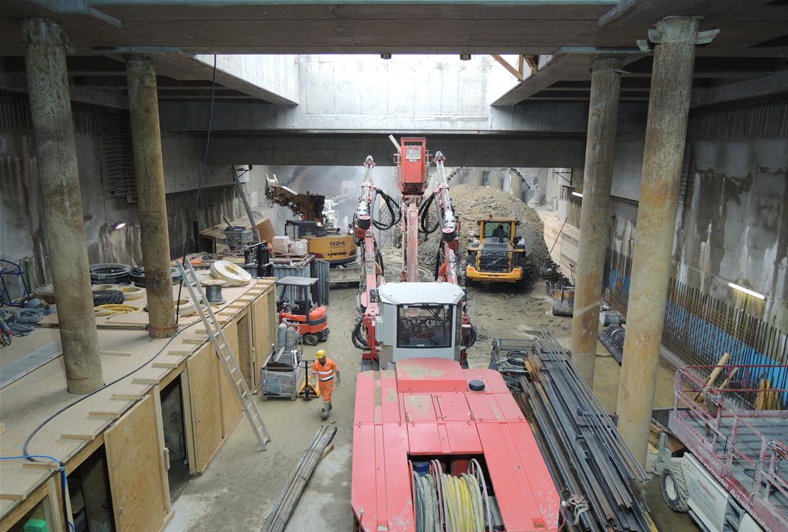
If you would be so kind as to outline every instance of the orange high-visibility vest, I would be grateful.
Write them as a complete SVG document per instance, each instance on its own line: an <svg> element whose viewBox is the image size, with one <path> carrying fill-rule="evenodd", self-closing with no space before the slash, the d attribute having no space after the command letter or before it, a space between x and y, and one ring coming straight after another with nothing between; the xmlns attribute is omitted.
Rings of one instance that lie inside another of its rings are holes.
<svg viewBox="0 0 788 532"><path fill-rule="evenodd" d="M323 366L316 360L313 365L313 370L318 374L318 378L320 382L328 382L333 380L335 372L337 368L337 364L332 360L327 358L326 362Z"/></svg>

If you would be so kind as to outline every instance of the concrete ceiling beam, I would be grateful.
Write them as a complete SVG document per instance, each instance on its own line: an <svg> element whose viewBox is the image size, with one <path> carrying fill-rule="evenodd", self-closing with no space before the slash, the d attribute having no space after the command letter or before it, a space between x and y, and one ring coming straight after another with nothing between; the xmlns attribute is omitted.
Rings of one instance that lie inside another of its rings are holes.
<svg viewBox="0 0 788 532"><path fill-rule="evenodd" d="M691 107L698 107L746 99L762 97L783 93L788 93L788 69L762 78L715 86L694 91L691 102Z"/></svg>

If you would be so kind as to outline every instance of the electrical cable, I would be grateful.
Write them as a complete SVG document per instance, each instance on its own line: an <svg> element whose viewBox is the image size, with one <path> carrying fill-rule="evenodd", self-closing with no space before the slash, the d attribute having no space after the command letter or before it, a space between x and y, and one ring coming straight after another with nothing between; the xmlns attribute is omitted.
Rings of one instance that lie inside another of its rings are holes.
<svg viewBox="0 0 788 532"><path fill-rule="evenodd" d="M198 187L195 196L194 206L192 212L191 231L195 251L197 248L198 236L196 232L197 214L201 193L203 186L209 152L213 120L217 71L217 54L213 55L213 68L210 98L208 123L205 150L198 183ZM188 247L189 239L188 232L184 246L184 255L182 259L182 264L185 265L186 258ZM181 301L183 282L182 278L179 283L178 296L177 301ZM176 321L175 325L176 331L179 324L180 304L176 309Z"/></svg>
<svg viewBox="0 0 788 532"><path fill-rule="evenodd" d="M156 358L161 355L177 337L191 327L201 322L197 321L176 332L172 337L171 336L158 352L136 368L96 390L85 395L79 398L73 402L61 408L41 422L27 437L23 445L22 449L24 457L31 461L35 461L35 455L31 455L28 451L29 446L32 439L40 430L56 417L77 404L105 389L127 378L140 370ZM257 280L255 280L253 287L257 284Z"/></svg>
<svg viewBox="0 0 788 532"><path fill-rule="evenodd" d="M73 402L61 408L41 422L27 437L23 445L23 453L26 457L31 455L28 451L29 445L33 437L46 425L56 417L77 404L130 376L140 370L164 352L177 337L191 327L201 322L197 321L178 331L171 337L167 341L158 352L134 369L122 376L94 391L82 396ZM253 287L257 284L257 280L255 280Z"/></svg>

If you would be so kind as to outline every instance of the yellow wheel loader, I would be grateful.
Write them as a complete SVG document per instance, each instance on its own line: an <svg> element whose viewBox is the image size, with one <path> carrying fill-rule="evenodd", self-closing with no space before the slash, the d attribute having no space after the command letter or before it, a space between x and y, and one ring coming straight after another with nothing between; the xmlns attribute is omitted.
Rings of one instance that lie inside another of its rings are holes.
<svg viewBox="0 0 788 532"><path fill-rule="evenodd" d="M518 284L522 286L526 285L526 274L525 269L527 253L521 238L517 236L516 229L519 225L519 221L509 219L491 218L477 222L479 226L479 232L469 248L465 269L466 286L472 286L481 282Z"/></svg>

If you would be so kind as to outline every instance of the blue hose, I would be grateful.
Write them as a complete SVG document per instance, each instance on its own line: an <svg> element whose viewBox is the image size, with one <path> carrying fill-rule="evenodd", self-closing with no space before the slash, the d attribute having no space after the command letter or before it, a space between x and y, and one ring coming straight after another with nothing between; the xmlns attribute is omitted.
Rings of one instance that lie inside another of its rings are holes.
<svg viewBox="0 0 788 532"><path fill-rule="evenodd" d="M63 515L69 529L75 532L75 527L69 518L67 510L66 499L66 488L67 484L66 465L65 463L53 457L45 455L20 455L22 456L0 457L0 460L21 460L19 459L34 461L37 459L47 459L52 461L58 463L61 481L61 490Z"/></svg>

